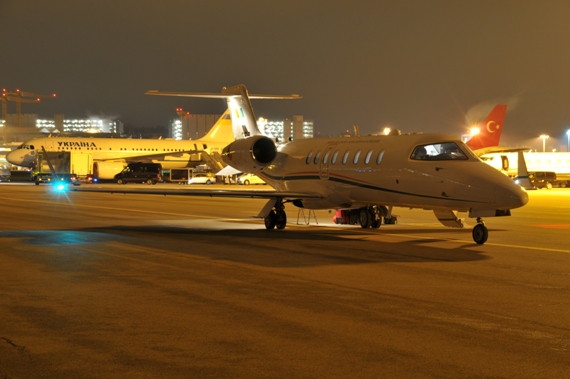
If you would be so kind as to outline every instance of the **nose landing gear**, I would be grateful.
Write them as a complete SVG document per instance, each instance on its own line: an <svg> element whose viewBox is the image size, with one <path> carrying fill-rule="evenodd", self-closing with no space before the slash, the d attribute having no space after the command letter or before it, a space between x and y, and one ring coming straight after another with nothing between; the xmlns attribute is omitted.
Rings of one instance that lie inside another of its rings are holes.
<svg viewBox="0 0 570 379"><path fill-rule="evenodd" d="M484 223L484 222L481 217L477 217L477 224L473 229L472 235L475 242L480 245L484 244L487 241L488 237L488 230Z"/></svg>

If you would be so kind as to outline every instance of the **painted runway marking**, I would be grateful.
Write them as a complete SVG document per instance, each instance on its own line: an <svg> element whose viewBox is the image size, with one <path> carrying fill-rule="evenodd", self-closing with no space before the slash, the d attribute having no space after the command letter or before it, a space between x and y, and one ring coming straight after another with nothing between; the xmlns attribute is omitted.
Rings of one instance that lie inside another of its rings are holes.
<svg viewBox="0 0 570 379"><path fill-rule="evenodd" d="M570 230L570 224L545 224L541 225L535 225L536 227L548 229L549 229Z"/></svg>

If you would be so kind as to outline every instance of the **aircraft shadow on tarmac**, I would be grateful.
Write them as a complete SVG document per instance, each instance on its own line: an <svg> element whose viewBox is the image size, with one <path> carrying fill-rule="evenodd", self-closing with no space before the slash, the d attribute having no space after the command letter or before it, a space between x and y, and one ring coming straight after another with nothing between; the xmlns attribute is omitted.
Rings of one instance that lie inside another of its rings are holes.
<svg viewBox="0 0 570 379"><path fill-rule="evenodd" d="M149 248L165 253L188 254L215 260L223 260L268 267L306 267L330 265L363 264L387 262L462 262L488 259L482 248L471 242L461 240L437 239L437 232L441 233L442 229L423 229L420 233L432 233L436 238L414 238L402 240L398 237L384 236L377 230L318 228L297 229L291 228L282 231L259 229L239 229L207 230L158 225L160 226L120 226L90 229L77 231L83 233L105 233L110 240L117 239L134 247L139 246L142 250ZM386 230L386 234L409 234L411 231L400 230L396 233Z"/></svg>

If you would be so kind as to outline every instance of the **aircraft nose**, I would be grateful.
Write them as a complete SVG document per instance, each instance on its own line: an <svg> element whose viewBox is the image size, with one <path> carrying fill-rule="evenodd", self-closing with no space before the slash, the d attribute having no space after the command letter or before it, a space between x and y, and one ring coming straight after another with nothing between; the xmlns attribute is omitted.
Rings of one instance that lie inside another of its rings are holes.
<svg viewBox="0 0 570 379"><path fill-rule="evenodd" d="M6 161L7 161L12 164L17 165L21 165L23 159L22 158L18 153L17 151L12 151L6 154Z"/></svg>
<svg viewBox="0 0 570 379"><path fill-rule="evenodd" d="M514 183L514 185L506 188L502 187L497 188L495 195L497 204L500 209L512 209L521 207L527 204L529 199L528 194L525 189L518 185Z"/></svg>

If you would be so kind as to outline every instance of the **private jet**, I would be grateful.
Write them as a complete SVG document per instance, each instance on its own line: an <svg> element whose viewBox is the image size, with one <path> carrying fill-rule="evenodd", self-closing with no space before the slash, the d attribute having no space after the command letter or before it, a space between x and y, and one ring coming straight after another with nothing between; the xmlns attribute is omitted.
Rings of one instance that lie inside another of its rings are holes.
<svg viewBox="0 0 570 379"><path fill-rule="evenodd" d="M432 210L439 221L445 226L462 228L464 224L456 212L467 212L468 217L477 220L472 232L473 240L478 244L484 244L489 236L483 218L489 217L510 216L511 210L525 205L529 201L526 191L503 174L481 161L474 152L457 137L445 134L402 134L394 131L389 135L368 136L348 138L326 138L295 140L279 145L259 132L246 86L238 85L229 88L223 87L221 93L200 93L147 91L149 95L218 98L225 99L230 113L235 140L224 148L221 155L225 163L237 172L256 174L275 189L270 191L260 190L231 191L198 189L123 190L99 188L73 188L78 192L103 192L192 196L265 198L269 200L256 217L263 218L267 229L285 229L287 221L285 205L289 203L297 207L311 210L324 209L336 209L355 215L361 228L379 228L383 219L391 219L393 206ZM286 95L276 98L295 98L299 95Z"/></svg>

